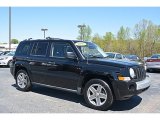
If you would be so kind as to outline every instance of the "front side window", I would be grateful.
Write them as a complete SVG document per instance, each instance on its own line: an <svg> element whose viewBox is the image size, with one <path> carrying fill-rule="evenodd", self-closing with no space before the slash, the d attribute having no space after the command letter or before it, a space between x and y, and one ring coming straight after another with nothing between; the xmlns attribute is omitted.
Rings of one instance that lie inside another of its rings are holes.
<svg viewBox="0 0 160 120"><path fill-rule="evenodd" d="M66 58L67 56L67 52L73 52L74 54L74 52L70 44L66 43L57 43L59 42L55 43L57 42L53 43L52 44L51 46L50 57L55 57Z"/></svg>

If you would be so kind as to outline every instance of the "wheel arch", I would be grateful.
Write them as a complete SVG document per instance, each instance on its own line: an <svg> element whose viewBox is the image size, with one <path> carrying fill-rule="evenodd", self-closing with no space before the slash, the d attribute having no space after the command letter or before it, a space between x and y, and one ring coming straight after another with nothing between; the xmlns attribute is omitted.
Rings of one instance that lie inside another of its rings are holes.
<svg viewBox="0 0 160 120"><path fill-rule="evenodd" d="M19 70L23 70L26 71L29 76L30 76L29 72L27 68L28 67L26 67L22 64L16 64L15 68L14 77L16 78L17 73Z"/></svg>
<svg viewBox="0 0 160 120"><path fill-rule="evenodd" d="M113 90L112 82L114 79L112 75L110 74L104 75L106 76L102 75L89 74L85 76L81 84L81 93L82 95L84 91L83 91L86 84L86 83L92 79L99 79L105 81L109 86L111 90L114 97L115 97L114 88Z"/></svg>

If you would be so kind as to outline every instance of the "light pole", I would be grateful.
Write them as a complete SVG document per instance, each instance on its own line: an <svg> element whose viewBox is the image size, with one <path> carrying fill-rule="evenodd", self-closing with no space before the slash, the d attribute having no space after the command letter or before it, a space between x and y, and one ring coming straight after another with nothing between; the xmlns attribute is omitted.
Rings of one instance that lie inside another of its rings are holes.
<svg viewBox="0 0 160 120"><path fill-rule="evenodd" d="M40 30L44 32L44 40L45 38L45 33L48 29L41 28L43 29Z"/></svg>
<svg viewBox="0 0 160 120"><path fill-rule="evenodd" d="M9 7L9 50L11 50L11 7Z"/></svg>
<svg viewBox="0 0 160 120"><path fill-rule="evenodd" d="M80 35L81 33L80 38L83 42L84 40L84 35L83 31L86 26L87 25L82 24L84 25L78 25L78 28L80 28Z"/></svg>

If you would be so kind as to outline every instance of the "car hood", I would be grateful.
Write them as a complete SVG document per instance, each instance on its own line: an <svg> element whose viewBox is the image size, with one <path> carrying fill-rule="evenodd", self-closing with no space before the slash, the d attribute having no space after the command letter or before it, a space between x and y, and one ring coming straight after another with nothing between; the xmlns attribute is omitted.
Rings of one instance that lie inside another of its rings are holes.
<svg viewBox="0 0 160 120"><path fill-rule="evenodd" d="M124 60L112 60L114 59L110 60L112 59L102 58L93 58L95 59L90 59L89 58L88 63L95 64L105 65L117 67L127 67L138 66L139 64L138 63L134 61Z"/></svg>

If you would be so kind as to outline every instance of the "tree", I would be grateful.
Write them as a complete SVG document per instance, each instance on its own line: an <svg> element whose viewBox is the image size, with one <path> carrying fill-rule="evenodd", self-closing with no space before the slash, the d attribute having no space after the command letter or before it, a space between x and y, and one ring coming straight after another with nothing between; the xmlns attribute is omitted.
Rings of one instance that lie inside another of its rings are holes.
<svg viewBox="0 0 160 120"><path fill-rule="evenodd" d="M104 39L103 43L104 41L105 46L104 50L107 51L113 51L113 47L115 47L112 45L115 45L111 42L114 42L112 41L116 39L115 38L112 32L106 32L105 36L103 36L103 41Z"/></svg>
<svg viewBox="0 0 160 120"><path fill-rule="evenodd" d="M137 49L139 56L143 58L145 56L149 56L156 52L159 52L155 49L157 48L155 47L157 42L159 41L158 26L154 24L150 21L143 19L145 20L140 21L139 23L135 25L134 32L134 38L137 42L138 49Z"/></svg>
<svg viewBox="0 0 160 120"><path fill-rule="evenodd" d="M91 41L91 37L92 31L89 25L87 26L84 24L82 25L87 27L82 27L82 31L80 28L79 32L79 36L76 38L79 40L81 40L81 34L82 36L84 41Z"/></svg>
<svg viewBox="0 0 160 120"><path fill-rule="evenodd" d="M127 26L127 28L125 28L122 26L121 26L117 34L117 38L119 46L118 44L117 48L117 52L118 51L122 53L126 53L128 51L127 48L127 43L126 45L128 39L129 41L130 38L130 30Z"/></svg>
<svg viewBox="0 0 160 120"><path fill-rule="evenodd" d="M11 39L11 43L14 44L18 44L20 42L16 39Z"/></svg>

